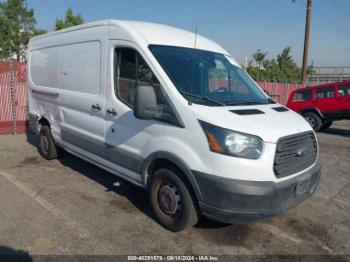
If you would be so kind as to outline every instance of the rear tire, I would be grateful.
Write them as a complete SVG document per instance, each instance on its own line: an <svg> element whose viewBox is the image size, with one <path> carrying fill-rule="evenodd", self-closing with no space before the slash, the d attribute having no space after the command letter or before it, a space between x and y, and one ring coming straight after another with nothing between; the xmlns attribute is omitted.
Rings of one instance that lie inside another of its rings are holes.
<svg viewBox="0 0 350 262"><path fill-rule="evenodd" d="M315 131L319 131L322 125L322 121L320 117L315 113L311 112L306 112L308 113L304 113L303 116L305 119Z"/></svg>
<svg viewBox="0 0 350 262"><path fill-rule="evenodd" d="M198 213L191 193L190 186L185 180L180 178L177 170L162 168L153 173L150 188L150 199L153 210L159 222L168 229L174 232L178 232L195 225L198 221Z"/></svg>
<svg viewBox="0 0 350 262"><path fill-rule="evenodd" d="M38 150L42 157L48 160L56 159L58 154L57 153L57 148L54 142L51 132L50 127L46 125L45 125L41 127L39 134L39 141Z"/></svg>
<svg viewBox="0 0 350 262"><path fill-rule="evenodd" d="M331 126L333 122L331 121L327 121L321 126L320 130L324 130L330 127Z"/></svg>

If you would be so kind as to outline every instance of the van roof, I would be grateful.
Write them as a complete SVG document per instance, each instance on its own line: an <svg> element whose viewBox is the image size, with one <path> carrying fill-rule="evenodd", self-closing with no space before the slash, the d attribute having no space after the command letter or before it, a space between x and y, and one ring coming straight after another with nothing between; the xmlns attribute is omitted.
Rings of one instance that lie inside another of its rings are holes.
<svg viewBox="0 0 350 262"><path fill-rule="evenodd" d="M154 44L186 47L193 48L195 43L195 34L189 31L161 24L137 21L117 20L102 20L100 21L92 22L52 32L32 38L31 41L35 41L44 38L56 35L88 28L104 26L116 26L122 28L127 32L135 39L145 40L147 44ZM228 55L228 52L215 42L197 34L196 39L196 48L221 53Z"/></svg>

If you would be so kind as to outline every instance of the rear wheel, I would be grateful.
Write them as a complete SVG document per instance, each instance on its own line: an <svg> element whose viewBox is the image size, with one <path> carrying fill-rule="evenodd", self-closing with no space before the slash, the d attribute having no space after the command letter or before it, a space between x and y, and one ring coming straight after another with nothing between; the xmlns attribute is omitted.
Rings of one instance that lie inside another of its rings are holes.
<svg viewBox="0 0 350 262"><path fill-rule="evenodd" d="M174 232L178 232L194 225L198 222L198 216L197 212L188 183L182 179L180 177L176 170L172 170L163 168L155 172L152 178L150 189L150 199L153 210L159 222L168 229Z"/></svg>
<svg viewBox="0 0 350 262"><path fill-rule="evenodd" d="M306 112L308 113L304 113L303 116L305 119L315 131L319 131L322 125L322 121L320 117L315 113L311 112Z"/></svg>
<svg viewBox="0 0 350 262"><path fill-rule="evenodd" d="M320 130L324 130L328 128L332 125L332 121L327 121L321 126Z"/></svg>
<svg viewBox="0 0 350 262"><path fill-rule="evenodd" d="M46 125L45 125L41 127L39 134L39 141L38 150L41 155L46 159L49 160L56 159L57 157L57 148L54 142L51 132L50 127Z"/></svg>

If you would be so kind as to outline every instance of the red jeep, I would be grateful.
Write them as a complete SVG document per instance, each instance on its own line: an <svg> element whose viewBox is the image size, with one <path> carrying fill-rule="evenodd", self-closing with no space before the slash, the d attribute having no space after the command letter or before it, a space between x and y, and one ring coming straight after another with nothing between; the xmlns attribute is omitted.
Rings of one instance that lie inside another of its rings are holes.
<svg viewBox="0 0 350 262"><path fill-rule="evenodd" d="M334 120L350 119L350 80L342 82L302 88L294 91L290 94L287 105L291 109L301 114L309 123L316 132L317 130L329 128Z"/></svg>

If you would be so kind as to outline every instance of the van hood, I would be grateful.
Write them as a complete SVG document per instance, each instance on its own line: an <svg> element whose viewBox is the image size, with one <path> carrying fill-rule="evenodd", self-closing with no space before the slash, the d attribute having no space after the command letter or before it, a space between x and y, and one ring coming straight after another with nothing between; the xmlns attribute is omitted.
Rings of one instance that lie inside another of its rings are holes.
<svg viewBox="0 0 350 262"><path fill-rule="evenodd" d="M302 116L286 108L279 104L234 106L212 107L202 105L192 104L191 108L197 119L221 127L240 132L258 136L266 142L276 143L279 138L286 136L309 131L313 131L310 125L306 122Z"/></svg>

